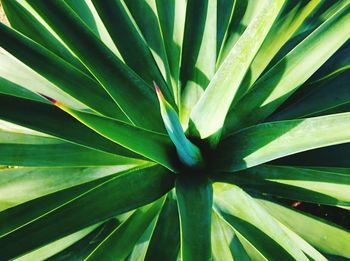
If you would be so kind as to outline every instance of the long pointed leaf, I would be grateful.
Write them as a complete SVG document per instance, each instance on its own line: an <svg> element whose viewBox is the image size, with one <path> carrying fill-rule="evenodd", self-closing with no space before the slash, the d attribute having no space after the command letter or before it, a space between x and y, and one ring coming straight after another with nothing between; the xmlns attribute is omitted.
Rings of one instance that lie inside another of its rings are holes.
<svg viewBox="0 0 350 261"><path fill-rule="evenodd" d="M263 200L258 200L273 216L313 245L321 251L327 253L350 258L350 250L347 243L350 241L350 231L340 228L329 222L291 209L275 203Z"/></svg>
<svg viewBox="0 0 350 261"><path fill-rule="evenodd" d="M65 140L95 149L130 157L139 158L141 157L118 145L99 135L70 116L58 108L49 104L42 103L7 95L0 94L0 118L13 123Z"/></svg>
<svg viewBox="0 0 350 261"><path fill-rule="evenodd" d="M280 249L276 248L276 252L272 252L268 253L271 259L279 259L287 260L293 258L297 260L308 260L303 253L287 235L273 218L252 198L242 190L236 186L222 183L214 183L214 195L215 209L233 226L239 231L242 230L248 232L250 227L259 230L267 235L271 240L276 242ZM269 247L273 247L275 245L271 243ZM264 240L262 237L260 240ZM259 241L258 237L256 240Z"/></svg>
<svg viewBox="0 0 350 261"><path fill-rule="evenodd" d="M225 123L226 133L242 127L251 125L264 119L272 113L303 83L339 48L349 39L350 33L350 4L348 4L320 26L320 27L304 40L286 56L254 84L252 91L241 100L237 104L230 112Z"/></svg>
<svg viewBox="0 0 350 261"><path fill-rule="evenodd" d="M138 207L149 203L159 198L169 191L173 185L174 180L172 175L168 173L165 169L158 166L144 170L127 173L108 180L82 193L70 198L47 212L42 213L38 216L32 216L35 211L28 211L28 207L34 208L42 205L47 200L51 201L45 197L33 202L27 203L0 213L0 219L2 224L7 224L4 228L8 231L9 227L14 226L15 230L10 229L8 233L0 237L0 242L3 250L1 254L2 259L9 259L61 237L90 225L107 219L120 213L123 213ZM14 238L18 244L13 245ZM32 237L27 237L29 232ZM46 226L49 222L52 226ZM31 216L28 221L28 216Z"/></svg>
<svg viewBox="0 0 350 261"><path fill-rule="evenodd" d="M91 78L46 49L15 31L1 24L0 25L0 46L4 48L34 70L64 91L87 106L100 113L127 121L127 119L114 102L98 83ZM61 77L63 73L66 77ZM83 87L85 91L81 91Z"/></svg>
<svg viewBox="0 0 350 261"><path fill-rule="evenodd" d="M232 102L234 102L240 84L250 65L278 14L283 4L283 0L277 1L267 1L264 5L259 14L251 23L237 43L232 49L216 73L205 92L193 109L191 113L191 119L193 123L192 130L193 133L203 139L215 134L219 135Z"/></svg>
<svg viewBox="0 0 350 261"><path fill-rule="evenodd" d="M240 132L235 133L223 140L218 149L217 158L214 168L226 171L235 171L247 168L295 153L322 147L349 142L350 138L349 127L350 129L350 113L341 113L332 115L305 119L265 123L241 130Z"/></svg>
<svg viewBox="0 0 350 261"><path fill-rule="evenodd" d="M106 46L99 40L63 1L41 1L27 0L33 7L50 25L60 36L68 46L72 50L117 103L120 108L128 117L131 122L136 125L151 130L160 131L164 130L157 107L156 96L149 83L144 82L138 75L127 66ZM135 97L138 97L138 102L135 102ZM82 40L85 44L80 44ZM90 53L94 53L93 57Z"/></svg>
<svg viewBox="0 0 350 261"><path fill-rule="evenodd" d="M215 72L216 54L216 29L217 1L211 0L187 0L186 16L181 63L181 72L180 76L181 84L181 102L180 117L182 123L186 130L191 111L193 107L202 95L203 91L208 85Z"/></svg>
<svg viewBox="0 0 350 261"><path fill-rule="evenodd" d="M179 163L177 159L175 149L168 136L158 133L139 128L121 121L88 113L73 110L65 107L58 102L53 102L58 106L70 114L78 120L101 135L112 141L113 141L131 151L141 155L165 166L171 170L178 171Z"/></svg>

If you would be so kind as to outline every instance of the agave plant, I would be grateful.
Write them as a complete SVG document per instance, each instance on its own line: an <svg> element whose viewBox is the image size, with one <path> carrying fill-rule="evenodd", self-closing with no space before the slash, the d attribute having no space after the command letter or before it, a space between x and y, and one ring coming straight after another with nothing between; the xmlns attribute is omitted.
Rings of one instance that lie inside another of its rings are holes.
<svg viewBox="0 0 350 261"><path fill-rule="evenodd" d="M350 208L350 44L350 1L224 0L1 0L10 25L0 24L0 166L0 260L178 260L318 260L350 258L349 212ZM316 213L318 208L327 208L325 215Z"/></svg>

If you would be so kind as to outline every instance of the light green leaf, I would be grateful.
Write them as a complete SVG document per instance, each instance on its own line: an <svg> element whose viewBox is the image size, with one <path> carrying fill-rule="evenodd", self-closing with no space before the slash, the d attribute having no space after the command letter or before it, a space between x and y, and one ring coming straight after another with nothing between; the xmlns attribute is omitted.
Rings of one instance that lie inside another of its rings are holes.
<svg viewBox="0 0 350 261"><path fill-rule="evenodd" d="M158 66L158 67L167 83L172 92L172 96L177 104L179 103L179 96L178 98L179 91L177 87L177 83L175 83L171 76L170 67L168 59L166 52L165 45L160 25L157 9L157 0L135 0L133 1L124 1L124 4L127 6L141 33L148 45L153 55L153 57ZM170 9L174 7L176 3L172 3L170 4L163 1L163 5ZM154 81L156 78L153 78Z"/></svg>
<svg viewBox="0 0 350 261"><path fill-rule="evenodd" d="M258 51L280 10L285 0L272 1L266 1L258 16L254 18L239 40L230 51L227 57L221 65L209 85L205 92L193 109L191 113L191 119L193 124L192 129L190 125L190 132L203 139L215 134L219 136L231 104L235 101L238 88L252 61Z"/></svg>
<svg viewBox="0 0 350 261"><path fill-rule="evenodd" d="M0 77L30 91L36 93L40 93L52 98L58 100L65 103L66 105L76 109L87 109L87 107L67 94L47 80L25 65L3 49L0 47Z"/></svg>
<svg viewBox="0 0 350 261"><path fill-rule="evenodd" d="M350 258L350 250L345 242L350 242L350 232L322 219L296 211L281 205L265 200L258 200L269 212L272 215L282 223L295 232L319 250L323 252L348 258Z"/></svg>
<svg viewBox="0 0 350 261"><path fill-rule="evenodd" d="M323 167L328 167L335 168L333 167L344 168L350 168L350 164L349 160L347 156L350 152L350 143L345 143L336 145L314 149L295 154L292 154L286 157L280 158L273 162L279 165L299 166L304 167L304 166L308 168L316 166Z"/></svg>
<svg viewBox="0 0 350 261"><path fill-rule="evenodd" d="M133 71L127 66L106 46L99 40L63 1L39 1L27 0L33 7L48 23L60 36L67 45L89 70L116 102L121 110L126 114L131 122L137 126L156 131L163 132L163 128L160 115L157 106L157 98L150 85L144 81ZM134 101L137 96L137 102Z"/></svg>
<svg viewBox="0 0 350 261"><path fill-rule="evenodd" d="M290 199L306 202L310 202L318 204L323 204L343 206L350 206L350 197L347 192L350 188L350 184L349 175L330 171L308 169L300 167L279 166L269 165L262 165L237 173L230 174L226 173L217 178L221 181L238 185L243 188L253 193L265 194Z"/></svg>
<svg viewBox="0 0 350 261"><path fill-rule="evenodd" d="M218 56L217 63L217 69L233 47L247 28L253 19L256 17L263 7L264 1L248 0L234 0L236 1L231 20L227 31L227 35L226 40L223 44L224 44Z"/></svg>
<svg viewBox="0 0 350 261"><path fill-rule="evenodd" d="M129 157L140 158L138 154L132 152L122 147L99 135L98 134L58 108L49 104L41 103L8 95L0 94L0 118L7 121L47 134L74 143L106 152L117 154Z"/></svg>
<svg viewBox="0 0 350 261"><path fill-rule="evenodd" d="M350 68L349 68L330 77L331 78L322 79L303 88L310 88L311 93L279 112L269 118L271 120L292 119L301 118L326 114L331 110L335 112L344 106L349 106L350 100L350 87L348 83L350 82Z"/></svg>
<svg viewBox="0 0 350 261"><path fill-rule="evenodd" d="M144 260L150 241L150 239L154 230L156 222L157 217L155 217L149 224L147 228L135 244L131 253L127 259L129 261L133 261Z"/></svg>
<svg viewBox="0 0 350 261"><path fill-rule="evenodd" d="M214 183L214 205L217 212L221 215L234 227L242 234L243 233L252 236L252 231L255 230L266 235L258 238L253 238L256 247L262 246L262 250L270 248L270 252L265 252L264 255L269 260L287 260L291 259L300 260L308 260L301 250L297 246L288 236L275 220L269 215L267 211L263 208L252 198L237 186L221 183ZM271 242L266 242L267 238L269 238Z"/></svg>
<svg viewBox="0 0 350 261"><path fill-rule="evenodd" d="M181 259L185 261L207 260L211 260L211 222L212 200L213 194L211 182L205 177L196 177L190 176L192 173L184 173L177 178L175 186L180 219L181 237Z"/></svg>
<svg viewBox="0 0 350 261"><path fill-rule="evenodd" d="M292 230L292 229L287 227L281 223L278 224L282 227L282 228L288 235L298 246L305 254L313 260L322 261L326 261L327 259L319 252L306 241Z"/></svg>
<svg viewBox="0 0 350 261"><path fill-rule="evenodd" d="M88 107L102 114L112 117L115 117L127 121L127 119L124 114L115 103L96 81L94 80L51 52L15 31L0 23L0 46L4 48L10 53L54 84L63 91L70 95ZM66 77L61 77L63 73ZM84 88L84 92L82 92L82 87Z"/></svg>
<svg viewBox="0 0 350 261"><path fill-rule="evenodd" d="M322 25L290 52L254 84L249 94L242 98L230 112L225 123L226 133L228 133L243 127L251 125L264 119L272 113L325 62L349 39L350 33L350 3L325 22Z"/></svg>
<svg viewBox="0 0 350 261"><path fill-rule="evenodd" d="M105 238L109 236L110 233L130 216L129 212L119 216L116 218L111 219L96 228L96 229L80 240L56 254L47 259L51 261L67 261L84 260Z"/></svg>
<svg viewBox="0 0 350 261"><path fill-rule="evenodd" d="M240 170L261 164L278 158L304 151L343 143L350 142L350 135L349 131L350 125L350 113L341 113L332 115L305 119L265 123L250 127L233 134L224 139L219 146L214 165L214 169L230 172Z"/></svg>
<svg viewBox="0 0 350 261"><path fill-rule="evenodd" d="M74 12L78 15L81 20L85 22L97 37L122 60L123 60L119 52L113 42L108 32L95 9L91 0L78 1L74 0L65 1Z"/></svg>
<svg viewBox="0 0 350 261"><path fill-rule="evenodd" d="M277 53L282 47L293 35L301 26L303 23L318 6L320 4L320 0L316 0L308 1L304 1L286 2L284 8L269 32L266 37L256 56L252 62L246 75L240 87L241 96L252 86Z"/></svg>
<svg viewBox="0 0 350 261"><path fill-rule="evenodd" d="M162 198L153 203L150 204L136 210L129 218L113 231L110 234L110 235L97 246L85 260L122 260L126 259L131 252L134 246L137 241L142 235L152 221L158 213L165 199Z"/></svg>
<svg viewBox="0 0 350 261"><path fill-rule="evenodd" d="M70 246L78 241L83 238L92 231L99 225L97 224L98 225L93 225L60 239L55 241L51 243L22 256L13 260L18 261L24 261L41 260L45 260L55 254Z"/></svg>
<svg viewBox="0 0 350 261"><path fill-rule="evenodd" d="M39 102L48 103L46 99L35 93L28 90L29 89L23 88L23 87L5 79L1 77L0 78L0 93L12 96L20 97L21 98L33 100Z"/></svg>
<svg viewBox="0 0 350 261"><path fill-rule="evenodd" d="M2 259L8 259L12 258L74 232L85 227L152 202L167 193L174 186L174 176L170 174L167 170L159 166L134 171L113 177L105 178L99 181L92 182L43 197L4 211L0 213L0 218L1 224L7 224L1 227L0 232L0 242L3 248L1 255ZM12 245L14 239L18 244ZM29 233L32 237L26 237Z"/></svg>
<svg viewBox="0 0 350 261"><path fill-rule="evenodd" d="M223 219L216 211L212 211L212 228L211 226L212 234L212 245L213 259L218 261L223 260L244 260L242 261L250 260L245 250L234 231Z"/></svg>
<svg viewBox="0 0 350 261"><path fill-rule="evenodd" d="M155 81L158 83L162 91L169 102L174 105L174 98L171 87L168 87L152 55L151 51L131 18L127 8L122 1L108 0L103 1L93 0L92 1L114 42L122 56L126 64L132 69L148 83ZM145 15L145 11L143 11L143 15ZM129 32L126 35L125 32Z"/></svg>
<svg viewBox="0 0 350 261"><path fill-rule="evenodd" d="M49 50L59 56L66 61L71 64L83 71L87 72L85 68L79 61L76 57L74 57L70 51L39 21L36 18L33 14L29 11L18 1L7 0L3 0L2 3L8 19L12 28L18 31Z"/></svg>
<svg viewBox="0 0 350 261"><path fill-rule="evenodd" d="M0 165L20 166L55 167L84 167L132 164L142 164L143 161L120 156L118 155L102 152L65 142L56 139L31 135L4 131L0 130Z"/></svg>
<svg viewBox="0 0 350 261"><path fill-rule="evenodd" d="M217 0L187 0L186 17L183 42L180 79L181 87L181 101L180 118L185 130L187 127L190 114L193 107L197 102L203 93L203 90L207 87L215 72L216 56L216 45L217 27L216 23L217 9Z"/></svg>
<svg viewBox="0 0 350 261"><path fill-rule="evenodd" d="M136 167L141 168L145 168L145 165L122 164L124 165L96 167L55 168L47 167L33 168L29 167L4 169L0 170L0 211L43 196L74 186L75 186L112 175L130 170Z"/></svg>

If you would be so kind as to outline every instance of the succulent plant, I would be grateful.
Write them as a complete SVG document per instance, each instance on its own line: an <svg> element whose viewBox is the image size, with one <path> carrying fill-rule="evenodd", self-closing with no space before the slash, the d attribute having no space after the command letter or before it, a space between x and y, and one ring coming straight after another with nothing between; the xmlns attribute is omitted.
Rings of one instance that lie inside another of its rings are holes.
<svg viewBox="0 0 350 261"><path fill-rule="evenodd" d="M349 211L350 207L350 44L350 1L301 0L297 1L272 0L1 0L10 25L0 24L0 232L0 260L190 260L324 260L350 257ZM328 208L324 216L311 209ZM345 220L331 218L331 212L342 216Z"/></svg>

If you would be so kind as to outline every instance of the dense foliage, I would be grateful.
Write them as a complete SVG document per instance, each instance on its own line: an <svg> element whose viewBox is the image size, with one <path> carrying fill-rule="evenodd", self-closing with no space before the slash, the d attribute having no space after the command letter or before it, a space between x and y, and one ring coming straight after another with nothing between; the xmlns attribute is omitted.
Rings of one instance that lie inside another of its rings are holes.
<svg viewBox="0 0 350 261"><path fill-rule="evenodd" d="M0 207L0 260L44 260L185 260L324 260L350 257L350 159L350 0L300 0L77 0L1 0L10 25L0 24Z"/></svg>

